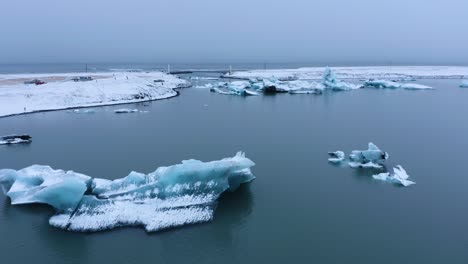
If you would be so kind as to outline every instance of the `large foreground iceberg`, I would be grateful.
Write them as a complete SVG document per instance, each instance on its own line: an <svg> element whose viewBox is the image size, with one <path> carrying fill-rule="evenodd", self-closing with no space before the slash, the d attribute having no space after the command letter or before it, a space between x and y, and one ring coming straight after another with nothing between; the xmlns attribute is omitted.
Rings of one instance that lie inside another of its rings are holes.
<svg viewBox="0 0 468 264"><path fill-rule="evenodd" d="M368 80L363 84L367 87L381 88L396 89L418 90L424 90L433 89L432 87L424 85L413 83L402 83L394 81L382 80Z"/></svg>
<svg viewBox="0 0 468 264"><path fill-rule="evenodd" d="M249 168L256 165L240 151L234 157L210 162L204 162L196 160L188 160L176 165L158 168L155 172L147 174L132 172L124 178L111 181L87 176L70 171L54 170L47 166L35 165L18 171L6 169L0 171L0 183L5 193L11 198L12 204L40 203L49 204L57 210L58 214L50 218L49 223L53 226L73 231L96 231L115 228L121 226L144 226L147 231L156 231L167 228L208 221L212 219L217 199L223 192L236 190L241 184L249 182L255 178Z"/></svg>

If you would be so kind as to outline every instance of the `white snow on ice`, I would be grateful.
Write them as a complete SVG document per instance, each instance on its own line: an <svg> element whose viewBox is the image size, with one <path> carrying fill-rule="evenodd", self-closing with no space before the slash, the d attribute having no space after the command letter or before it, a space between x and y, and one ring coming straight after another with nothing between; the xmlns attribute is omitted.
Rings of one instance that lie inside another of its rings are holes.
<svg viewBox="0 0 468 264"><path fill-rule="evenodd" d="M55 170L48 166L35 165L18 171L9 169L0 170L0 184L5 193L10 197L12 204L42 203L50 205L56 209L58 214L50 218L49 223L53 226L73 231L96 231L110 229L121 226L142 226L148 231L156 231L167 228L212 220L217 198L225 191L235 191L241 184L249 182L256 178L249 169L256 164L246 157L244 153L238 152L235 156L216 161L204 162L197 160L184 160L181 164L165 167L160 167L154 172L147 174L132 172L126 177L115 180L109 180L91 177L71 171Z"/></svg>
<svg viewBox="0 0 468 264"><path fill-rule="evenodd" d="M395 173L391 174L389 172L377 174L378 175L373 175L374 180L379 180L397 184L401 185L405 187L412 185L417 183L410 180L409 181L409 176L406 171L401 167L403 166L398 165L398 166L394 168L394 172Z"/></svg>
<svg viewBox="0 0 468 264"><path fill-rule="evenodd" d="M458 66L371 66L369 67L332 67L333 70L338 78L343 79L397 79L401 80L410 79L433 79L456 78L468 78L468 67ZM326 67L307 67L309 68L289 69L255 70L247 71L238 71L231 74L226 74L226 77L242 78L244 79L257 78L292 79L304 79L317 80L321 79Z"/></svg>
<svg viewBox="0 0 468 264"><path fill-rule="evenodd" d="M0 75L0 117L16 114L27 113L46 110L53 110L73 108L116 104L147 101L168 98L178 95L173 89L176 88L187 87L189 83L172 75L170 75L160 72L104 72L91 74L79 73L55 74L20 74ZM48 82L42 85L26 84L22 82L33 79L43 79ZM76 82L71 79L78 76L91 76L93 80ZM154 80L162 80L165 82L154 82Z"/></svg>

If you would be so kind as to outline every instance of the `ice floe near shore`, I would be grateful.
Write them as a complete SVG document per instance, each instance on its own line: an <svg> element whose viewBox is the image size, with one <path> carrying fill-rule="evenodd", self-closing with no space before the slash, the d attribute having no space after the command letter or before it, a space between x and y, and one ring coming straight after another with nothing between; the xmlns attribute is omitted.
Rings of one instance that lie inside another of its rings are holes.
<svg viewBox="0 0 468 264"><path fill-rule="evenodd" d="M413 83L403 83L394 81L382 80L369 80L364 83L364 86L369 87L380 88L397 89L418 90L424 90L433 89L432 87L424 85Z"/></svg>
<svg viewBox="0 0 468 264"><path fill-rule="evenodd" d="M461 88L468 88L468 80L463 80L460 85Z"/></svg>
<svg viewBox="0 0 468 264"><path fill-rule="evenodd" d="M468 77L468 67L460 66L369 66L365 67L334 67L332 68L338 78L343 79L393 79L404 80L427 79L459 79ZM226 74L225 77L232 78L249 79L253 78L287 80L320 80L327 67L306 67L308 68L290 69L256 70L244 71L237 71L230 74Z"/></svg>
<svg viewBox="0 0 468 264"><path fill-rule="evenodd" d="M140 111L137 109L121 108L119 109L114 110L114 113L120 114L125 113L136 113Z"/></svg>
<svg viewBox="0 0 468 264"><path fill-rule="evenodd" d="M0 117L17 114L48 110L53 110L83 107L129 103L169 98L178 95L174 89L190 86L188 82L177 77L160 72L104 72L88 74L82 78L77 78L84 73L50 74L26 74L0 75ZM28 84L23 82L31 79L42 79L47 81L40 85Z"/></svg>
<svg viewBox="0 0 468 264"><path fill-rule="evenodd" d="M208 221L212 219L217 199L223 192L236 190L241 184L249 182L255 178L249 168L256 165L240 151L234 157L210 162L204 162L196 160L187 160L179 164L167 167L161 167L152 173L146 174L131 172L127 177L111 181L106 179L94 178L70 171L54 170L48 166L35 165L18 171L7 169L0 170L0 183L5 193L10 197L12 204L41 203L50 205L56 209L58 214L50 218L49 223L53 226L73 231L96 231L110 229L121 226L143 226L149 232L177 226Z"/></svg>

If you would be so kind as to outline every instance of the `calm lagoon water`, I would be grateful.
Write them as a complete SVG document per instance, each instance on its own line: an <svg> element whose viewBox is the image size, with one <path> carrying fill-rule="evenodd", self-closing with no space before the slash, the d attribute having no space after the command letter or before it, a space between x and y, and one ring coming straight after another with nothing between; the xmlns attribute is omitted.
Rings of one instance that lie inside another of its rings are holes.
<svg viewBox="0 0 468 264"><path fill-rule="evenodd" d="M458 88L459 80L431 80L419 82L438 88L430 91L380 90L366 89L320 95L285 95L249 97L222 96L203 89L181 89L181 96L172 99L125 106L149 111L149 113L115 115L112 110L123 106L96 108L96 114L76 114L65 111L39 113L0 119L0 134L29 133L34 137L32 145L0 146L0 168L18 169L34 164L50 165L54 168L72 170L96 177L113 179L125 176L132 170L148 173L160 166L176 164L185 159L193 158L209 161L234 155L240 149L257 164L252 170L258 179L235 192L221 197L213 222L149 234L140 228L121 228L105 232L87 234L67 232L48 226L48 218L54 211L46 206L10 206L7 198L0 194L0 243L2 263L298 263L468 263L468 176L466 170L468 139L468 89ZM408 189L372 180L372 172L330 165L327 161L327 151L365 149L369 140L390 153L389 167L401 164L418 184Z"/></svg>

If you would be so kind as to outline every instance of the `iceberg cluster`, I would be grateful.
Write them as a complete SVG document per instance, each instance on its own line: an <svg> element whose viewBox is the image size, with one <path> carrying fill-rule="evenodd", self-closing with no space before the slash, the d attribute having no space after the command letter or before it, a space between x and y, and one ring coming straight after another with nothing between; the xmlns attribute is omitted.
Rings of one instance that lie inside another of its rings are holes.
<svg viewBox="0 0 468 264"><path fill-rule="evenodd" d="M369 143L367 150L353 150L349 156L349 160L348 165L352 168L375 169L384 169L383 165L380 163L389 158L389 154L381 150L373 143ZM392 174L386 172L371 176L375 179L399 184L405 187L415 184L415 182L409 180L408 181L409 177L405 170L399 165L394 168L394 173ZM328 160L333 163L341 163L345 161L345 153L341 151L336 151L327 153L331 156Z"/></svg>
<svg viewBox="0 0 468 264"><path fill-rule="evenodd" d="M369 142L367 150L356 150L352 151L349 157L348 165L353 168L372 168L381 169L382 167L381 162L389 158L389 154L379 149L375 144ZM342 151L337 151L333 152L328 153L330 157L327 161L334 163L340 163L345 161L345 153Z"/></svg>
<svg viewBox="0 0 468 264"><path fill-rule="evenodd" d="M468 80L463 80L460 85L461 88L468 88Z"/></svg>
<svg viewBox="0 0 468 264"><path fill-rule="evenodd" d="M0 145L18 144L23 143L31 143L32 141L32 137L29 135L6 135L8 136L4 136L0 137Z"/></svg>
<svg viewBox="0 0 468 264"><path fill-rule="evenodd" d="M146 174L131 172L128 176L114 181L91 177L71 171L54 170L48 166L35 165L18 171L7 169L0 170L0 183L4 191L10 198L12 204L41 203L50 205L56 209L58 213L50 218L49 223L53 226L72 231L96 231L110 229L121 226L142 226L149 232L167 228L208 221L212 219L217 199L223 192L236 190L241 184L249 182L255 178L250 169L255 164L240 151L234 157L210 162L204 162L197 160L187 160L179 164L167 167L161 167L152 173Z"/></svg>
<svg viewBox="0 0 468 264"><path fill-rule="evenodd" d="M413 83L402 83L394 81L382 80L368 80L363 84L367 87L381 88L396 89L418 90L422 90L433 89L432 87L424 85Z"/></svg>
<svg viewBox="0 0 468 264"><path fill-rule="evenodd" d="M393 169L395 173L391 174L389 172L377 174L378 175L373 175L373 178L377 180L385 181L401 185L405 187L415 184L415 182L408 180L409 176L405 170L399 165Z"/></svg>
<svg viewBox="0 0 468 264"><path fill-rule="evenodd" d="M321 82L301 80L294 78L252 78L248 80L238 81L234 81L229 83L225 82L219 82L215 85L207 84L203 87L199 88L209 88L214 92L227 95L259 95L259 93L271 94L278 93L303 94L320 94L325 90L341 91L348 90L352 90L362 88L362 86L350 83L339 81L336 76L330 68L326 68Z"/></svg>

